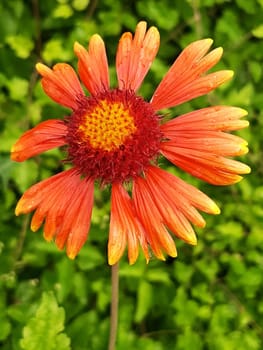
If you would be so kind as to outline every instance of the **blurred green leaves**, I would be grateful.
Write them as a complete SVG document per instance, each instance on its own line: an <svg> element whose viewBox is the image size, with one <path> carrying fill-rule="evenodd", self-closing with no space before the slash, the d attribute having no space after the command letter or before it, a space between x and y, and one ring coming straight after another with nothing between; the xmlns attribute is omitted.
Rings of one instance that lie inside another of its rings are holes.
<svg viewBox="0 0 263 350"><path fill-rule="evenodd" d="M53 350L65 350L70 349L70 341L66 334L62 333L64 329L65 314L62 307L58 307L57 302L53 293L43 293L41 300L41 303L38 308L34 317L30 319L26 326L24 327L23 332L23 337L20 342L21 348L25 350L37 350L35 349L44 350L48 349Z"/></svg>
<svg viewBox="0 0 263 350"><path fill-rule="evenodd" d="M32 49L33 49L34 45L32 39L22 35L18 34L19 35L15 35L7 36L6 41L11 48L15 51L16 56L20 58L25 59L29 57Z"/></svg>

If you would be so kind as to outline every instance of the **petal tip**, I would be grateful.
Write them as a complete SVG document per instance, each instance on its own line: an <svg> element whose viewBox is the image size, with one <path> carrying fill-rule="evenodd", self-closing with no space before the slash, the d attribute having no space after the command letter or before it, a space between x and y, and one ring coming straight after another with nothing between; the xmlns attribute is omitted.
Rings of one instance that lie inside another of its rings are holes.
<svg viewBox="0 0 263 350"><path fill-rule="evenodd" d="M53 234L49 233L51 232L45 232L44 230L43 234L44 238L47 242L51 242L53 238Z"/></svg>
<svg viewBox="0 0 263 350"><path fill-rule="evenodd" d="M99 34L93 34L90 39L90 43L91 41L96 44L100 44L103 43L104 45L104 42L102 38Z"/></svg>
<svg viewBox="0 0 263 350"><path fill-rule="evenodd" d="M248 115L248 111L246 109L240 108L239 107L240 113L240 115L243 117Z"/></svg>
<svg viewBox="0 0 263 350"><path fill-rule="evenodd" d="M251 168L249 166L245 165L245 167L244 172L245 170L244 174L250 174L251 172Z"/></svg>
<svg viewBox="0 0 263 350"><path fill-rule="evenodd" d="M26 158L24 154L23 156L21 150L22 152L21 142L20 144L18 140L11 148L10 153L10 159L13 161L19 162L23 162Z"/></svg>
<svg viewBox="0 0 263 350"><path fill-rule="evenodd" d="M172 258L176 258L178 256L177 251L173 251L175 252L169 254ZM165 259L164 258L164 260L165 260Z"/></svg>
<svg viewBox="0 0 263 350"><path fill-rule="evenodd" d="M215 215L217 215L221 214L221 211L219 207L214 203L213 203L211 207L211 213Z"/></svg>
<svg viewBox="0 0 263 350"><path fill-rule="evenodd" d="M225 73L225 79L227 80L231 80L229 79L233 78L234 74L234 71L232 70L226 70Z"/></svg>
<svg viewBox="0 0 263 350"><path fill-rule="evenodd" d="M191 244L190 245L196 246L197 244L197 238L196 237L187 243Z"/></svg>
<svg viewBox="0 0 263 350"><path fill-rule="evenodd" d="M22 213L21 212L18 207L18 205L15 209L15 215L18 216Z"/></svg>
<svg viewBox="0 0 263 350"><path fill-rule="evenodd" d="M17 152L15 152L15 151L11 149L10 155L10 159L13 161L17 161L18 163L19 159Z"/></svg>
<svg viewBox="0 0 263 350"><path fill-rule="evenodd" d="M15 209L15 215L18 216L21 214L24 214L28 212L24 212L23 208L24 204L24 201L22 197L18 202Z"/></svg>
<svg viewBox="0 0 263 350"><path fill-rule="evenodd" d="M38 230L39 226L33 224L32 223L30 227L31 231L36 232Z"/></svg>
<svg viewBox="0 0 263 350"><path fill-rule="evenodd" d="M203 40L205 41L207 45L211 46L213 44L214 40L211 38L207 38Z"/></svg>
<svg viewBox="0 0 263 350"><path fill-rule="evenodd" d="M76 56L78 56L81 52L86 51L84 47L77 41L75 41L73 46L73 50Z"/></svg>
<svg viewBox="0 0 263 350"><path fill-rule="evenodd" d="M43 64L39 62L39 63L36 64L35 67L38 73L42 76L44 76L49 70L50 72L50 68Z"/></svg>
<svg viewBox="0 0 263 350"><path fill-rule="evenodd" d="M118 261L115 256L109 256L108 259L108 265L112 266L116 264ZM130 263L131 265L134 263Z"/></svg>
<svg viewBox="0 0 263 350"><path fill-rule="evenodd" d="M69 251L68 253L67 251L67 255L69 259L74 260L76 258L77 252L73 251Z"/></svg>

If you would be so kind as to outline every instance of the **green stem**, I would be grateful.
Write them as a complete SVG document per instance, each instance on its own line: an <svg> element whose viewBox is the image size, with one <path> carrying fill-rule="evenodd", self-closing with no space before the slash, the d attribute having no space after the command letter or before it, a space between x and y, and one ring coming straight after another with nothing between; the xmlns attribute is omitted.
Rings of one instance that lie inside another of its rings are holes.
<svg viewBox="0 0 263 350"><path fill-rule="evenodd" d="M111 267L111 278L112 290L111 303L110 324L110 328L109 341L108 350L115 350L116 340L117 336L118 320L118 309L119 289L119 273L118 275L119 268L119 264L117 263Z"/></svg>

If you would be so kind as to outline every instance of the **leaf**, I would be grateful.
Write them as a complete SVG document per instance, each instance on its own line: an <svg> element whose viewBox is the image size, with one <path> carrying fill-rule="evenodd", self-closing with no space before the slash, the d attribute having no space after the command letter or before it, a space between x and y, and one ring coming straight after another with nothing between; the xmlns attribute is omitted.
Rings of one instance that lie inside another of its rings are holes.
<svg viewBox="0 0 263 350"><path fill-rule="evenodd" d="M152 305L153 293L153 286L149 283L143 280L142 280L139 286L137 294L137 306L135 316L135 322L140 322L147 314Z"/></svg>
<svg viewBox="0 0 263 350"><path fill-rule="evenodd" d="M29 57L32 50L34 46L34 44L31 38L19 34L17 35L11 35L6 37L6 41L11 48L15 51L16 56L20 58L25 59Z"/></svg>
<svg viewBox="0 0 263 350"><path fill-rule="evenodd" d="M258 26L252 30L252 34L257 38L263 38L263 24L262 24Z"/></svg>
<svg viewBox="0 0 263 350"><path fill-rule="evenodd" d="M31 159L26 162L16 164L15 162L13 166L11 169L11 176L15 181L21 193L25 191L29 186L33 184L36 180L38 172L38 167L36 163L33 159L32 161Z"/></svg>
<svg viewBox="0 0 263 350"><path fill-rule="evenodd" d="M81 11L85 9L89 4L89 0L74 0L72 4L73 8L78 11Z"/></svg>
<svg viewBox="0 0 263 350"><path fill-rule="evenodd" d="M155 20L158 25L159 28L164 28L162 29L170 30L175 27L177 23L179 18L179 14L177 8L178 7L171 7L167 1L157 2L153 0L150 0L146 1L139 1L137 5L138 11L141 14L147 13L152 19L153 20ZM167 16L167 13L169 13L169 16Z"/></svg>
<svg viewBox="0 0 263 350"><path fill-rule="evenodd" d="M53 293L50 292L43 293L40 305L36 312L35 316L29 320L27 324L23 330L23 337L20 341L21 349L30 350L66 350L70 349L70 339L65 333L61 333L64 329L65 313L63 308L58 306L57 302Z"/></svg>
<svg viewBox="0 0 263 350"><path fill-rule="evenodd" d="M8 81L7 86L9 90L11 98L16 101L20 101L23 99L24 99L28 92L28 88L29 84L27 80L19 78L20 77L15 77Z"/></svg>
<svg viewBox="0 0 263 350"><path fill-rule="evenodd" d="M72 52L67 50L66 49L64 45L64 40L54 38L47 42L44 48L43 53L43 57L45 61L49 63L53 61L54 60L59 60L67 62L68 61L72 58Z"/></svg>
<svg viewBox="0 0 263 350"><path fill-rule="evenodd" d="M61 4L57 6L53 12L53 17L56 18L62 18L67 19L73 15L73 11L72 9L69 5L65 4Z"/></svg>
<svg viewBox="0 0 263 350"><path fill-rule="evenodd" d="M193 350L191 349L199 350L203 349L201 336L197 333L192 332L189 328L186 328L184 333L179 335L178 337L178 341L176 345L176 349L179 350Z"/></svg>
<svg viewBox="0 0 263 350"><path fill-rule="evenodd" d="M167 285L168 284L172 283L171 282L169 275L164 269L154 268L147 270L147 280L150 282L159 282Z"/></svg>

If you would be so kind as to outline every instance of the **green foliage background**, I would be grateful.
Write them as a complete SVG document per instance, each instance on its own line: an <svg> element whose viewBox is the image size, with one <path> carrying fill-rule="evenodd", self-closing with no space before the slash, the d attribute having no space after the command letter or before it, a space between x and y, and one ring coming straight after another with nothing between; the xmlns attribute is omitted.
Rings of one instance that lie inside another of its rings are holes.
<svg viewBox="0 0 263 350"><path fill-rule="evenodd" d="M64 252L57 251L53 243L45 243L40 232L34 234L29 229L29 216L15 217L14 210L17 200L30 185L61 170L61 153L57 149L18 165L9 160L9 149L23 131L45 119L63 116L68 112L51 101L42 91L34 66L40 60L50 65L63 60L77 66L72 47L76 39L85 46L92 34L99 33L106 42L113 84L116 80L114 70L114 61L117 44L121 33L126 30L134 31L137 21L143 19L159 28L161 35L161 49L139 93L149 98L166 70L181 50L191 41L205 37L213 37L215 46L224 46L224 56L217 68L234 69L235 79L209 95L184 104L171 111L174 116L193 109L215 104L235 105L248 109L251 127L239 133L250 142L250 153L242 159L252 167L252 173L239 184L228 187L214 187L200 182L182 173L179 175L210 195L223 210L219 217L206 216L207 227L198 231L199 244L194 248L178 241L179 258L161 262L153 259L147 266L142 258L133 266L129 266L125 256L120 263L120 317L117 350L158 350L171 349L182 350L263 349L263 236L262 232L263 212L262 152L263 128L263 0L161 0L116 1L112 0L31 0L0 1L0 182L0 255L0 348L4 350L14 349L39 350L45 349L106 350L109 329L110 271L106 261L106 252L109 211L108 193L97 193L92 226L88 242L74 262L68 260Z"/></svg>

